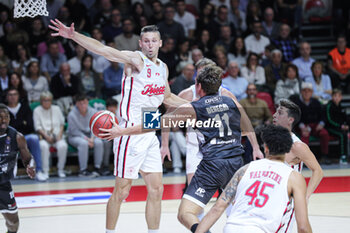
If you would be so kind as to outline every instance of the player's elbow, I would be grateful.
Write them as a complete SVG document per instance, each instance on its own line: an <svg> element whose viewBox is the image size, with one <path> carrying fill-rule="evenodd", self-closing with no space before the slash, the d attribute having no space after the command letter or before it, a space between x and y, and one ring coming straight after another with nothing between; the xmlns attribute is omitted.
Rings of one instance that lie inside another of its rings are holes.
<svg viewBox="0 0 350 233"><path fill-rule="evenodd" d="M304 223L306 224L298 224L298 233L312 233L312 231L311 227L309 223Z"/></svg>

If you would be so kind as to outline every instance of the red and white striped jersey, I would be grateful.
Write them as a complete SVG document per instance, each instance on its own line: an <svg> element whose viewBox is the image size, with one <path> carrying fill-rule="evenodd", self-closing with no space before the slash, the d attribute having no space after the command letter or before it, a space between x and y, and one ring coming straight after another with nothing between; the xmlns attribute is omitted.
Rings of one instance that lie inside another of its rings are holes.
<svg viewBox="0 0 350 233"><path fill-rule="evenodd" d="M160 59L156 59L159 64L156 64L146 57L142 52L138 51L138 52L143 60L144 66L141 72L134 71L130 76L126 76L125 71L123 74L122 84L121 99L119 108L120 112L119 113L123 120L129 123L135 124L137 125L141 124L142 116L142 108L156 108L160 106L163 102L166 83L167 77L167 69L165 64Z"/></svg>
<svg viewBox="0 0 350 233"><path fill-rule="evenodd" d="M263 160L252 161L249 165L244 175L238 185L234 204L228 217L227 224L230 224L240 226L254 226L266 232L278 232L284 215L290 200L287 189L289 176L293 170L284 163L267 159L261 159Z"/></svg>

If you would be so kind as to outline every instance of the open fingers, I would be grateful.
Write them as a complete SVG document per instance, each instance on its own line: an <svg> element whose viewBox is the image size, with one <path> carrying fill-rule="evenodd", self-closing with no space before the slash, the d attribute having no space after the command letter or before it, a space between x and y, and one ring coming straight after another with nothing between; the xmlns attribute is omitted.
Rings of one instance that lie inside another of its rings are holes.
<svg viewBox="0 0 350 233"><path fill-rule="evenodd" d="M117 126L117 124L114 119L110 119L111 123L112 121L113 126Z"/></svg>
<svg viewBox="0 0 350 233"><path fill-rule="evenodd" d="M99 130L103 132L110 132L112 130L110 129L100 128Z"/></svg>

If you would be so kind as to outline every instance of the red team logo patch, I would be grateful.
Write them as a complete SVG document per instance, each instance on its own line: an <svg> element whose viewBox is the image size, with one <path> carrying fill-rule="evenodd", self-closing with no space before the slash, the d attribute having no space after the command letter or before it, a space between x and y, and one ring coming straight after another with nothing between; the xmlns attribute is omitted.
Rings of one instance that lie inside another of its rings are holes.
<svg viewBox="0 0 350 233"><path fill-rule="evenodd" d="M151 96L156 95L163 95L165 90L165 86L162 86L158 87L156 83L153 88L153 84L149 84L145 86L143 91L140 93L143 95Z"/></svg>

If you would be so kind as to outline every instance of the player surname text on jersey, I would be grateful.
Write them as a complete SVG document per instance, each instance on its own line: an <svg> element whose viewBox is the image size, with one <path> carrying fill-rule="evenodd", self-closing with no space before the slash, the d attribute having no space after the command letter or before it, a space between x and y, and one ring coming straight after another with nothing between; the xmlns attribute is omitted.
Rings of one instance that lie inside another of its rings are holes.
<svg viewBox="0 0 350 233"><path fill-rule="evenodd" d="M192 119L182 120L176 120L169 118L163 118L162 121L163 128L170 128L174 127L174 128L178 127L181 128L186 127L186 128L190 127L195 128L204 128L202 127L209 128L220 128L222 123L221 121L218 121L213 118L209 118L209 119L204 121Z"/></svg>
<svg viewBox="0 0 350 233"><path fill-rule="evenodd" d="M273 180L279 184L280 184L280 183L282 179L282 177L278 174L272 171L253 171L255 172L250 172L250 179L253 179L262 177L266 177L271 179L272 180Z"/></svg>
<svg viewBox="0 0 350 233"><path fill-rule="evenodd" d="M215 106L206 107L206 110L208 114L220 112L228 111L229 109L228 105L224 103L225 104L213 105Z"/></svg>

